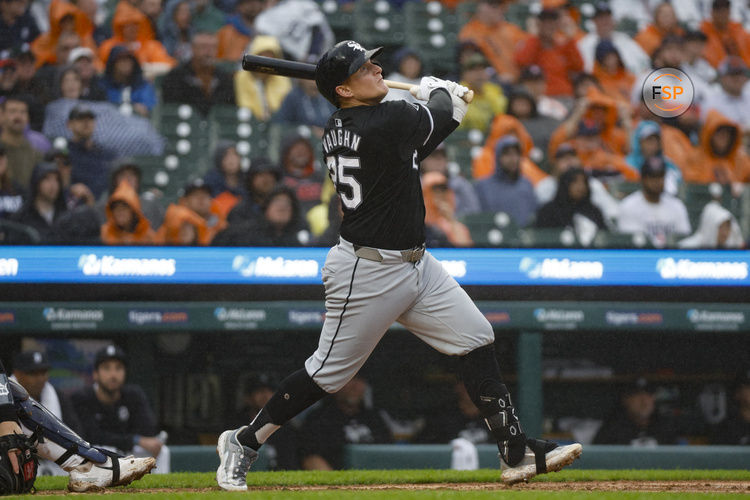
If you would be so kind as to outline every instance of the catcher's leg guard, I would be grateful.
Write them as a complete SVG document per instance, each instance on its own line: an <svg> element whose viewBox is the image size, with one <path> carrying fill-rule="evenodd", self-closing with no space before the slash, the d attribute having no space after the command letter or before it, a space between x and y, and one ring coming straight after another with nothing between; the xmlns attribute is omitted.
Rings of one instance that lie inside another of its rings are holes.
<svg viewBox="0 0 750 500"><path fill-rule="evenodd" d="M41 439L46 438L64 448L66 452L55 461L60 465L71 456L76 454L93 462L101 464L107 462L107 455L83 439L41 404L29 396L28 392L19 384L9 379L10 386L20 423L33 432Z"/></svg>

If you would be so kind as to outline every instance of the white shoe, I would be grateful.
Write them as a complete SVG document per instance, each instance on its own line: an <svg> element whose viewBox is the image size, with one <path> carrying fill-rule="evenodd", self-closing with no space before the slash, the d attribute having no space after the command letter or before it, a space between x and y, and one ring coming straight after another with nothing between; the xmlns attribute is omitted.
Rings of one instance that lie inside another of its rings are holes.
<svg viewBox="0 0 750 500"><path fill-rule="evenodd" d="M251 465L255 462L258 457L258 452L239 443L236 436L244 427L234 430L227 430L220 435L217 445L217 452L220 458L220 464L217 470L216 479L218 484L222 489L230 491L244 491L248 490L246 477Z"/></svg>
<svg viewBox="0 0 750 500"><path fill-rule="evenodd" d="M106 487L126 485L141 478L155 467L156 463L154 457L138 458L129 456L115 459L109 457L105 464L98 464L88 461L69 470L70 478L68 485L68 489L73 492L94 492L101 491Z"/></svg>
<svg viewBox="0 0 750 500"><path fill-rule="evenodd" d="M582 446L577 443L564 446L558 446L544 454L544 461L546 465L546 470L541 470L537 471L536 456L535 452L527 446L525 455L520 463L513 467L508 466L501 458L501 478L504 483L509 485L528 480L539 474L549 472L555 472L570 464L578 458L579 458L582 452Z"/></svg>

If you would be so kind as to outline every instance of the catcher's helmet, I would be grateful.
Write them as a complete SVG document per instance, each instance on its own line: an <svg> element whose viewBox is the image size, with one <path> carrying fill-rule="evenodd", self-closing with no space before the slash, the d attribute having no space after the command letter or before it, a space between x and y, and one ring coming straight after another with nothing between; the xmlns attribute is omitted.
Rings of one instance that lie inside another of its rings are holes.
<svg viewBox="0 0 750 500"><path fill-rule="evenodd" d="M315 79L318 90L327 100L338 107L338 101L335 89L370 59L377 56L382 52L383 48L379 47L371 50L366 50L357 42L350 40L346 40L338 43L324 54L318 62L316 68Z"/></svg>

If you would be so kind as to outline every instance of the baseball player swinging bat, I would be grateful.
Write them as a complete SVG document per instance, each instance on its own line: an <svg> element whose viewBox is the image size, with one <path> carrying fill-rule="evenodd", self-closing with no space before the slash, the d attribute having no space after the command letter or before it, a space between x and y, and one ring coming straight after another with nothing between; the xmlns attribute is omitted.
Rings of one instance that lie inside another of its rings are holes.
<svg viewBox="0 0 750 500"><path fill-rule="evenodd" d="M244 54L242 61L242 67L245 71L265 73L294 78L307 79L314 80L316 67L314 64L305 63L274 58L248 54ZM390 88L410 91L414 96L419 86L407 83L390 80L384 80L384 83ZM474 95L473 91L469 90L463 97L465 102L470 103L473 99Z"/></svg>

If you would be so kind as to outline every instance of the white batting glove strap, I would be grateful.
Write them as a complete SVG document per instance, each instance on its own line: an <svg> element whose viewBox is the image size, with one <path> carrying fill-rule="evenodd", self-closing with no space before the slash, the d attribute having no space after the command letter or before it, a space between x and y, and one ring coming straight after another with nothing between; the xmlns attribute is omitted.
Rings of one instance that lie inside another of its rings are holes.
<svg viewBox="0 0 750 500"><path fill-rule="evenodd" d="M468 92L468 88L462 86L458 86L464 90L460 90L455 93L451 92L451 96L453 107L453 113L452 118L458 122L461 123L465 115L468 108L468 103L463 100L462 96L467 92ZM456 95L459 93L460 91L460 95Z"/></svg>
<svg viewBox="0 0 750 500"><path fill-rule="evenodd" d="M428 76L421 79L419 87L415 96L417 99L426 101L429 100L430 95L436 88L443 88L451 92L447 84L452 83L432 76Z"/></svg>

